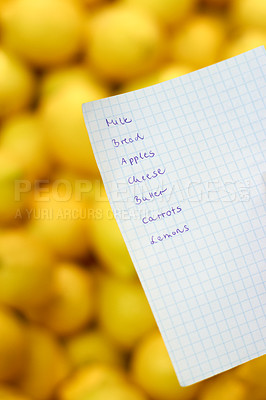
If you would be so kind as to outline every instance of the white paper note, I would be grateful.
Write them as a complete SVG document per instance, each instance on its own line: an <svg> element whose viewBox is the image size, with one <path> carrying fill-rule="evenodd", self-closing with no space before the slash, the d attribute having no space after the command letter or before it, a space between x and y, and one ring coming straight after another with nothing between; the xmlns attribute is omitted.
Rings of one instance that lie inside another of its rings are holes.
<svg viewBox="0 0 266 400"><path fill-rule="evenodd" d="M266 54L263 46L236 57L172 80L133 92L84 104L83 113L92 146L113 211L155 317L181 385L187 386L265 354L265 292L263 275L265 271L265 235L263 226L265 190L263 179L266 169L264 156L265 146L266 114L265 100L266 88Z"/></svg>

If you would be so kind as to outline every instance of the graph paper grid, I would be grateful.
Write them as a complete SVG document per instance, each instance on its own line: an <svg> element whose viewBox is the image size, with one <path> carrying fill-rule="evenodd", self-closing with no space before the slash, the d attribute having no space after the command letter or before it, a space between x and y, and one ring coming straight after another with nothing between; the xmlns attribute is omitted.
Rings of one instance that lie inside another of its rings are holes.
<svg viewBox="0 0 266 400"><path fill-rule="evenodd" d="M265 252L266 246L264 226L265 175L266 85L266 54L263 46L211 66L163 83L128 93L84 104L83 113L93 150L113 211L163 338L181 386L192 384L265 354ZM128 184L129 177L140 177L159 169L166 172L159 178L148 179L137 184ZM135 165L121 162L145 152L155 156L142 159ZM136 198L166 189L161 196L136 204ZM142 219L157 216L163 212L169 211L173 208L182 210L173 216L173 212L148 223L143 223ZM121 142L124 138L136 138L138 133L143 139L115 147L113 140ZM128 123L108 126L106 119L110 121L120 119ZM167 236L185 225L189 231Z"/></svg>

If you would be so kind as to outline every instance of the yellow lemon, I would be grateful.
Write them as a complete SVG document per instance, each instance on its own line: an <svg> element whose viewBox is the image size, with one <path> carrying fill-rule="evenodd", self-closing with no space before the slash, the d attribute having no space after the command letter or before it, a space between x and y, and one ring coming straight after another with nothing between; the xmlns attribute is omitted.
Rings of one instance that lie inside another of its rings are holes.
<svg viewBox="0 0 266 400"><path fill-rule="evenodd" d="M102 187L100 187L101 191L95 190L95 203L94 205L95 213L89 220L89 240L93 242L93 249L97 257L103 264L106 269L116 276L124 278L135 278L136 273L124 241L113 214L107 197Z"/></svg>
<svg viewBox="0 0 266 400"><path fill-rule="evenodd" d="M262 45L266 46L266 32L257 30L251 28L240 32L236 35L229 41L225 47L224 53L224 58L229 58L245 52L252 49Z"/></svg>
<svg viewBox="0 0 266 400"><path fill-rule="evenodd" d="M209 380L205 386L200 394L199 399L200 400L245 400L247 395L247 391L244 384L235 379L230 377L230 375L225 376L221 375L216 378Z"/></svg>
<svg viewBox="0 0 266 400"><path fill-rule="evenodd" d="M131 365L131 370L132 376L136 383L151 397L156 400L185 400L194 398L194 397L199 385L193 385L186 388L180 387L163 341L159 332L156 331L145 337L142 341L136 348L133 354Z"/></svg>
<svg viewBox="0 0 266 400"><path fill-rule="evenodd" d="M44 177L48 170L49 161L48 161L46 144L41 124L40 124L37 115L30 113L22 113L24 114L19 114L10 118L3 123L0 133L0 145L15 157L26 172L26 177L32 180Z"/></svg>
<svg viewBox="0 0 266 400"><path fill-rule="evenodd" d="M26 174L24 169L14 157L13 155L11 156L9 152L2 150L0 152L0 194L1 192L0 201L0 225L14 224L24 211L24 209L27 205L30 198L29 188L27 187L29 183L25 182Z"/></svg>
<svg viewBox="0 0 266 400"><path fill-rule="evenodd" d="M33 326L29 327L27 335L29 344L28 349L28 354L25 360L25 363L21 377L18 382L18 385L24 393L32 397L36 400L43 400L50 399L59 383L66 377L69 372L69 363L63 349L60 344L52 334L48 331L38 327Z"/></svg>
<svg viewBox="0 0 266 400"><path fill-rule="evenodd" d="M55 83L55 80L50 79L50 84L46 85L52 87L58 85L58 90L51 90L50 95L44 96L40 112L40 117L47 134L50 151L56 162L65 167L70 168L74 171L86 173L89 176L97 176L99 173L92 150L82 114L82 103L98 99L106 96L106 91L100 86L94 82L92 78L86 77L79 76L69 77L64 85L61 85L62 80Z"/></svg>
<svg viewBox="0 0 266 400"><path fill-rule="evenodd" d="M90 71L85 66L78 64L74 64L76 65L68 66L58 67L51 70L47 70L42 78L40 88L40 93L42 97L46 97L55 93L66 85L70 82L75 84L79 82L84 83L85 82L91 86L92 92L95 92L95 96L97 97L97 92L99 91L104 93L104 89L100 85L95 79Z"/></svg>
<svg viewBox="0 0 266 400"><path fill-rule="evenodd" d="M176 78L185 74L192 72L193 68L183 64L173 63L169 63L171 64L166 65L155 72L131 81L125 84L122 89L122 92L127 92L139 89L156 84L172 79Z"/></svg>
<svg viewBox="0 0 266 400"><path fill-rule="evenodd" d="M0 301L6 304L19 308L30 306L37 306L42 304L50 298L53 266L51 257L48 250L38 240L28 236L24 231L4 231L0 236L0 258L1 262L0 275Z"/></svg>
<svg viewBox="0 0 266 400"><path fill-rule="evenodd" d="M40 67L55 65L69 60L74 57L81 48L83 29L83 20L80 8L75 5L73 1L65 0L14 0L6 4L2 11L2 37L4 44L31 63L35 66Z"/></svg>
<svg viewBox="0 0 266 400"><path fill-rule="evenodd" d="M193 18L189 19L187 23L179 30L174 34L171 51L172 56L175 61L188 64L200 68L219 61L220 55L219 53L224 42L225 38L225 30L224 25L219 18L208 15L195 15Z"/></svg>
<svg viewBox="0 0 266 400"><path fill-rule="evenodd" d="M66 347L69 358L71 362L74 367L80 367L86 364L99 363L114 365L122 365L122 358L121 354L114 344L110 340L103 332L98 329L94 329L79 333L69 338L66 342Z"/></svg>
<svg viewBox="0 0 266 400"><path fill-rule="evenodd" d="M93 208L95 196L95 192L97 189L97 187L100 183L100 179L90 179L86 177L86 174L79 174L68 169L60 169L55 170L52 176L53 180L53 184L57 185L60 196L64 196L68 192L72 199L79 202L83 202L87 207L87 214L89 219L95 213Z"/></svg>
<svg viewBox="0 0 266 400"><path fill-rule="evenodd" d="M22 369L25 358L27 346L27 340L25 327L12 311L0 306L0 381L4 381L12 379L17 378ZM0 391L0 397L2 400L1 393L1 388Z"/></svg>
<svg viewBox="0 0 266 400"><path fill-rule="evenodd" d="M0 385L0 398L4 400L30 400L30 398L16 390L12 387Z"/></svg>
<svg viewBox="0 0 266 400"><path fill-rule="evenodd" d="M232 19L235 24L240 25L244 27L248 27L248 26L260 29L266 29L266 2L263 0L234 0L231 4L231 15Z"/></svg>
<svg viewBox="0 0 266 400"><path fill-rule="evenodd" d="M157 0L126 0L126 2L132 6L137 6L146 10L150 14L157 18L161 23L167 24L171 24L176 23L184 19L189 13L193 8L196 3L196 0L163 0L165 1Z"/></svg>
<svg viewBox="0 0 266 400"><path fill-rule="evenodd" d="M5 117L21 110L30 104L33 98L35 90L35 78L29 69L19 60L4 50L0 48L0 88L1 86L0 95L0 118Z"/></svg>
<svg viewBox="0 0 266 400"><path fill-rule="evenodd" d="M99 364L95 364L97 365L85 367L79 370L67 380L62 386L59 392L59 400L83 400L87 399L94 400L144 400L147 398L136 388L127 382L122 372L113 368Z"/></svg>
<svg viewBox="0 0 266 400"><path fill-rule="evenodd" d="M99 74L108 80L120 82L135 77L152 69L156 65L160 58L162 50L162 33L159 27L151 16L140 10L119 3L115 3L97 13L91 22L90 34L88 40L88 60L97 72Z"/></svg>
<svg viewBox="0 0 266 400"><path fill-rule="evenodd" d="M63 383L59 389L59 396L58 396L60 400L80 400L85 398L89 396L97 387L108 386L119 383L123 382L124 377L120 371L112 367L106 366L107 365L95 364L97 365L87 366L77 370L72 376Z"/></svg>
<svg viewBox="0 0 266 400"><path fill-rule="evenodd" d="M91 321L94 314L93 283L92 276L88 272L77 265L68 263L60 263L55 266L53 281L53 296L47 305L40 309L34 310L35 318L44 324L51 330L58 335L61 336L72 334L84 327L87 323Z"/></svg>
<svg viewBox="0 0 266 400"><path fill-rule="evenodd" d="M133 347L142 336L153 329L155 325L154 318L143 290L140 284L134 281L122 281L107 277L103 277L101 283L99 295L99 318L100 324L105 332L120 346L125 349L129 349Z"/></svg>
<svg viewBox="0 0 266 400"><path fill-rule="evenodd" d="M63 196L60 192L60 182L55 182L55 184L42 189L48 190L43 195L36 193L34 208L31 214L31 221L28 227L30 233L34 236L39 238L47 247L52 252L56 255L65 258L83 257L88 252L88 244L86 238L86 209L82 202L71 198L71 193L66 192Z"/></svg>

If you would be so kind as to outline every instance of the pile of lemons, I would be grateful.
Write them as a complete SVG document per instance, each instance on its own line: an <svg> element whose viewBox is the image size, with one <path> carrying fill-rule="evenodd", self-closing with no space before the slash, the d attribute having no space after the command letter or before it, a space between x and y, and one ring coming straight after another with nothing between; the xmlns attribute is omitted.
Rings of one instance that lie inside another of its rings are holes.
<svg viewBox="0 0 266 400"><path fill-rule="evenodd" d="M266 43L266 1L259 0L0 0L0 374L0 400L228 400L265 399L265 357L255 360L205 382L184 389L179 386L167 353L115 220L102 185L82 117L81 103L136 89L179 76Z"/></svg>

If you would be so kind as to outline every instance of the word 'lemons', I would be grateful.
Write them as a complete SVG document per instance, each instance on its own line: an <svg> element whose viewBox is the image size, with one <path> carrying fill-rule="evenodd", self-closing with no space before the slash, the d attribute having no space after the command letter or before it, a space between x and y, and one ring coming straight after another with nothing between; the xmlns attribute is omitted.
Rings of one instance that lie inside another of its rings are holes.
<svg viewBox="0 0 266 400"><path fill-rule="evenodd" d="M35 78L29 69L19 60L2 49L0 49L0 88L1 86L0 95L0 118L5 117L21 110L31 103L35 89Z"/></svg>
<svg viewBox="0 0 266 400"><path fill-rule="evenodd" d="M206 66L219 61L219 53L225 39L225 31L224 26L219 18L207 15L196 15L188 21L182 28L183 29L177 31L173 38L172 47L172 56L175 61L188 64L198 68Z"/></svg>
<svg viewBox="0 0 266 400"><path fill-rule="evenodd" d="M80 49L82 40L83 26L83 21L80 9L71 0L14 0L6 4L2 11L2 36L4 44L29 62L38 67L42 67L54 65L70 60Z"/></svg>
<svg viewBox="0 0 266 400"><path fill-rule="evenodd" d="M95 15L91 22L91 27L88 42L88 59L98 74L109 80L120 81L135 77L152 69L160 59L162 48L162 34L158 26L152 17L140 10L128 7L122 4L117 3L106 8Z"/></svg>
<svg viewBox="0 0 266 400"><path fill-rule="evenodd" d="M0 306L0 381L4 381L16 378L22 369L26 353L27 344L26 331L24 326L12 311ZM1 393L1 388L0 391L0 397L2 400Z"/></svg>
<svg viewBox="0 0 266 400"><path fill-rule="evenodd" d="M142 336L153 329L155 325L154 318L143 290L140 284L134 281L122 281L107 277L102 277L100 285L99 302L99 316L100 324L105 332L122 348L129 349L133 347Z"/></svg>
<svg viewBox="0 0 266 400"><path fill-rule="evenodd" d="M159 332L155 331L144 339L142 341L137 347L133 355L131 366L132 377L137 384L145 390L145 392L155 400L186 400L194 398L194 396L197 390L197 385L193 385L186 388L180 387L168 354L163 341Z"/></svg>

